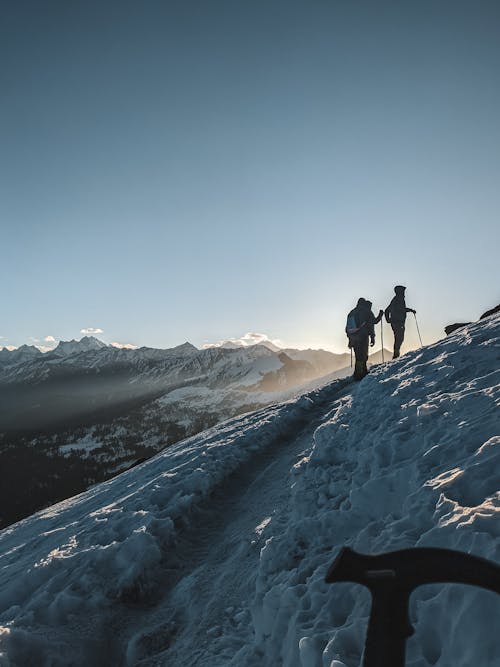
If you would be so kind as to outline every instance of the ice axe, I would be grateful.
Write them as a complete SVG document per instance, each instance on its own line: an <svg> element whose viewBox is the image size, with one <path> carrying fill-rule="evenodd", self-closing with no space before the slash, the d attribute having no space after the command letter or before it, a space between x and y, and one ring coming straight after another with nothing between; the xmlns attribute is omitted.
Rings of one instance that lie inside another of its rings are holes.
<svg viewBox="0 0 500 667"><path fill-rule="evenodd" d="M372 602L366 640L363 667L404 667L406 641L414 632L409 619L409 598L413 590L420 585L434 583L460 583L481 587L500 594L500 566L488 560L461 552L439 548L417 548L395 551L377 555L363 555L345 546L330 567L325 577L326 583L353 582L365 585L371 592Z"/></svg>

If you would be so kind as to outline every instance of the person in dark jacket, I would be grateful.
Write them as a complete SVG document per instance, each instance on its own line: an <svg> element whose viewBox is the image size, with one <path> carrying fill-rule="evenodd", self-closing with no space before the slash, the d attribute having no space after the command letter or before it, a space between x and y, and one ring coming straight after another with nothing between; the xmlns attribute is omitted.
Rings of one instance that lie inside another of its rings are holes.
<svg viewBox="0 0 500 667"><path fill-rule="evenodd" d="M395 295L385 311L386 321L390 324L394 334L394 346L393 359L400 357L400 349L404 339L406 314L409 312L416 314L415 310L407 307L405 301L405 286L398 285L394 287Z"/></svg>
<svg viewBox="0 0 500 667"><path fill-rule="evenodd" d="M376 318L371 309L372 303L362 298L357 301L357 305L349 314L347 320L346 331L349 341L349 347L354 349L355 357L355 362L354 379L359 381L368 374L367 366L369 342L372 347L375 343L374 324L380 321L383 311L380 311Z"/></svg>

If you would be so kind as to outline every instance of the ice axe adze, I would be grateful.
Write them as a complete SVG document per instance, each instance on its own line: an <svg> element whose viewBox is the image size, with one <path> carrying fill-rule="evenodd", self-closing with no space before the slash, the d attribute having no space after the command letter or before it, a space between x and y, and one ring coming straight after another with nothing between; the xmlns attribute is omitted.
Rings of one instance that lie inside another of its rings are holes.
<svg viewBox="0 0 500 667"><path fill-rule="evenodd" d="M500 566L490 561L461 552L438 548L417 548L395 551L377 555L362 555L345 546L330 567L325 578L327 583L354 582L367 586L371 593L372 602L365 647L364 667L404 667L406 641L414 632L409 619L409 598L413 590L420 585L435 583L459 583L479 586L500 594Z"/></svg>

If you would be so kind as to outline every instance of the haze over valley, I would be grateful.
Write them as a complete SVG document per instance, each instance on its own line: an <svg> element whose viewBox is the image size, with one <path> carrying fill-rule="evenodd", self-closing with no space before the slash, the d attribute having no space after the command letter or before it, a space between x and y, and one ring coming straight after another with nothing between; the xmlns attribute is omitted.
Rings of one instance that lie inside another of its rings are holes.
<svg viewBox="0 0 500 667"><path fill-rule="evenodd" d="M75 494L128 468L174 443L236 415L285 399L332 379L350 374L350 355L318 350L281 349L269 342L252 345L225 342L199 350L188 342L170 349L139 348L131 349L106 344L94 336L85 336L79 341L62 341L52 350L41 352L37 347L25 345L13 350L0 349L0 460L6 479L1 491L0 527L5 526L48 504ZM380 360L380 350L372 358L372 363Z"/></svg>

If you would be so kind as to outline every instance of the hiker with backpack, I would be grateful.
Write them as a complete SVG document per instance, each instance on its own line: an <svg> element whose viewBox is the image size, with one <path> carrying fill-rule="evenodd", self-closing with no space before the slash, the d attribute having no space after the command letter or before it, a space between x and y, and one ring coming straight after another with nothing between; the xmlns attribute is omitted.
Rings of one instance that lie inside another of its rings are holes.
<svg viewBox="0 0 500 667"><path fill-rule="evenodd" d="M416 310L407 307L405 301L405 293L406 287L401 285L394 286L395 295L386 309L385 314L386 321L390 324L394 334L394 346L393 359L400 357L400 349L404 339L406 314L409 312L416 314Z"/></svg>
<svg viewBox="0 0 500 667"><path fill-rule="evenodd" d="M359 298L356 307L349 312L345 329L349 343L349 348L353 348L355 355L355 368L353 378L358 381L365 377L368 372L367 368L368 352L369 343L372 347L375 343L375 333L374 326L382 317L383 311L380 311L376 318L371 309L372 303L363 298Z"/></svg>

